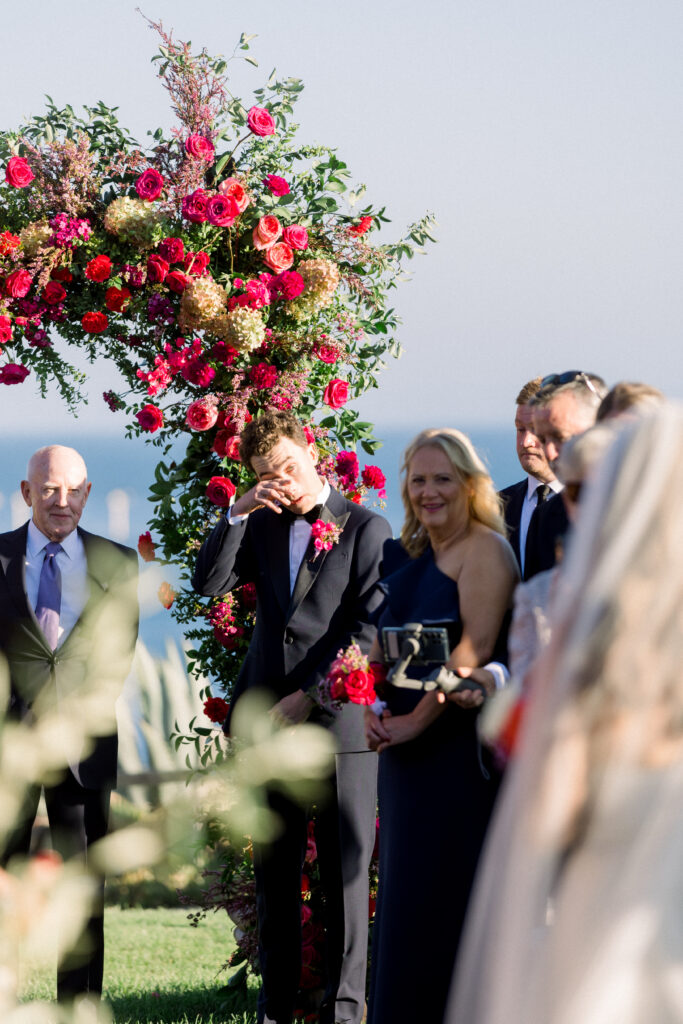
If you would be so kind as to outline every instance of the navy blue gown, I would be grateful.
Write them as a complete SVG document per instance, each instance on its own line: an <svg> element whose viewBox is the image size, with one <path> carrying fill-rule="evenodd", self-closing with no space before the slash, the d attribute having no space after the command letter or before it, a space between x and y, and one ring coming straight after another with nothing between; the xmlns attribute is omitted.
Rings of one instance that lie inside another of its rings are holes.
<svg viewBox="0 0 683 1024"><path fill-rule="evenodd" d="M498 786L498 775L477 741L476 710L463 710L449 703L444 713L416 739L386 750L379 755L379 808L380 830L379 888L372 942L372 964L368 1024L441 1024L473 878ZM384 580L386 600L379 617L379 628L420 621L460 620L457 584L437 567L430 547L420 558L408 561ZM420 692L389 687L385 697L393 715L408 714L424 695ZM432 666L422 666L411 673L419 678L429 673Z"/></svg>

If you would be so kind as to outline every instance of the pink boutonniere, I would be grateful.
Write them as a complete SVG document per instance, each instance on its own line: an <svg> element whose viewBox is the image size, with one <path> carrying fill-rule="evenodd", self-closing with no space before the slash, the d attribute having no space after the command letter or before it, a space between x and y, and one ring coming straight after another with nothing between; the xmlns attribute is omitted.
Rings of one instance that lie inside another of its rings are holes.
<svg viewBox="0 0 683 1024"><path fill-rule="evenodd" d="M338 543L342 532L341 528L334 524L318 519L312 525L311 534L316 551L310 561L314 560L322 550L329 551L334 545Z"/></svg>

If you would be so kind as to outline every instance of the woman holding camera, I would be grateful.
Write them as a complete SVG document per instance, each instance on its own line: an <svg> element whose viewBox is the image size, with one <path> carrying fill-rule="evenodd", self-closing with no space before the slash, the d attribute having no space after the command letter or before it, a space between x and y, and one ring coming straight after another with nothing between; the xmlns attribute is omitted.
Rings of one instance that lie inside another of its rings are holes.
<svg viewBox="0 0 683 1024"><path fill-rule="evenodd" d="M387 706L380 716L367 709L366 729L369 746L379 752L380 883L373 937L369 1024L441 1024L469 892L497 788L497 776L478 743L476 728L477 707L484 701L481 691L466 690L441 703L436 694L388 686L384 695ZM404 456L402 494L406 514L400 542L385 554L385 600L379 623L379 639L384 627L401 627L407 622L447 623L452 648L448 666L457 669L482 665L492 657L518 578L515 557L505 538L504 523L492 481L468 438L454 429L424 430L408 447ZM408 674L422 679L435 665L409 667ZM379 643L374 654L383 657Z"/></svg>

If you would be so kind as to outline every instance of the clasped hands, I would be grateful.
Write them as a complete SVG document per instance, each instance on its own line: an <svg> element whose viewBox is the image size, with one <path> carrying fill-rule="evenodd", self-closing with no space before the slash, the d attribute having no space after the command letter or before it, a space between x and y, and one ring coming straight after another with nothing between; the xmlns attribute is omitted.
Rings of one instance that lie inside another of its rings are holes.
<svg viewBox="0 0 683 1024"><path fill-rule="evenodd" d="M279 515L282 511L282 507L289 507L292 502L301 498L291 493L292 481L283 476L259 481L239 498L232 506L232 514L237 515L245 515L265 506Z"/></svg>

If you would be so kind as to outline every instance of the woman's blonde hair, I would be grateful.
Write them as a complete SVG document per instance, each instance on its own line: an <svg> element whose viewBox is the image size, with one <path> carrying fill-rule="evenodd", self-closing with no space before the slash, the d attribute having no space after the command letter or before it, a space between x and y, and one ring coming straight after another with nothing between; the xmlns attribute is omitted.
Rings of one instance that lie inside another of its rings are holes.
<svg viewBox="0 0 683 1024"><path fill-rule="evenodd" d="M414 438L405 451L401 468L401 495L405 511L405 518L400 537L402 544L411 557L418 557L428 545L428 534L415 515L408 494L408 472L411 460L419 449L429 446L439 448L445 453L457 478L469 493L468 509L470 520L479 522L505 537L507 533L502 512L502 507L490 476L469 438L458 430L451 428L425 429Z"/></svg>

